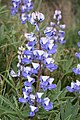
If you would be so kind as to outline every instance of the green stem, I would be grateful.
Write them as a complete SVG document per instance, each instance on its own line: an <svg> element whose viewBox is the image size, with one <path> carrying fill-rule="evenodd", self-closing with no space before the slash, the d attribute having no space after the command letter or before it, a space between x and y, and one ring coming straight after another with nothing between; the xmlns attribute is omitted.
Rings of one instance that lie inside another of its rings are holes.
<svg viewBox="0 0 80 120"><path fill-rule="evenodd" d="M40 82L39 78L40 80L41 70L41 61L39 61L40 67L38 74L38 78L36 88L36 92L40 91ZM39 50L41 50L40 37L40 31L38 31L38 38Z"/></svg>

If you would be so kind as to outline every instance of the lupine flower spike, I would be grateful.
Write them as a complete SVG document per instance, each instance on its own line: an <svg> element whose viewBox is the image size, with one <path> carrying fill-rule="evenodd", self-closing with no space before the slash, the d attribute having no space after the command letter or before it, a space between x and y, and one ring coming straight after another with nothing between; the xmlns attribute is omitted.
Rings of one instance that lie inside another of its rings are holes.
<svg viewBox="0 0 80 120"><path fill-rule="evenodd" d="M22 73L22 77L26 79L26 80L24 83L24 88L22 89L23 95L24 96L19 98L19 102L24 103L28 103L30 107L31 112L30 110L29 116L33 117L39 109L41 107L45 108L43 109L47 111L54 109L53 108L53 104L50 100L47 95L43 94L48 90L52 90L56 88L56 84L53 84L54 78L49 77L51 76L45 75L42 72L43 65L47 70L48 70L52 72L58 68L57 63L56 65L54 59L52 59L52 55L56 53L57 51L57 42L64 43L64 38L65 32L60 29L65 29L65 25L60 24L60 21L62 17L61 15L61 11L57 11L56 9L54 16L54 20L55 18L56 23L50 23L50 27L47 27L44 31L44 35L42 38L40 31L40 24L45 18L43 14L39 12L34 12L30 14L27 15L28 20L31 24L35 26L36 30L35 28L37 34L33 33L24 33L24 35L28 41L26 45L26 47L22 53L23 53L23 57L21 58L21 62L24 67L23 66ZM33 87L35 87L36 86L35 91L35 93L34 94ZM59 28L57 31L56 26L60 27ZM24 9L23 11L27 8L23 7ZM28 1L31 2L31 1L32 0ZM34 85L35 82L35 86Z"/></svg>
<svg viewBox="0 0 80 120"><path fill-rule="evenodd" d="M18 12L20 15L20 19L22 24L25 24L26 22L27 19L28 21L28 12L32 10L33 8L33 4L31 0L12 0L12 5L10 13L11 11L11 15L16 15Z"/></svg>

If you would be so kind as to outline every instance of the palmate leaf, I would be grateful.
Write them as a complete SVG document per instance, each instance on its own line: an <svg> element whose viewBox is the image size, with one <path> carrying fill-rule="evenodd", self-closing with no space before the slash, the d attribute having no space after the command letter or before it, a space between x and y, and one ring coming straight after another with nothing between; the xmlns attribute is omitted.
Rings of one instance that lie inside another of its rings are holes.
<svg viewBox="0 0 80 120"><path fill-rule="evenodd" d="M23 118L23 116L20 110L17 108L17 106L15 106L15 104L13 104L12 102L10 102L10 100L1 95L0 96L1 103L3 101L3 103L2 106L4 106L4 107L1 107L2 109L1 110L4 110L4 115L9 113L9 114L16 114L21 119ZM6 109L7 106L7 109ZM4 106L5 105L5 106Z"/></svg>
<svg viewBox="0 0 80 120"><path fill-rule="evenodd" d="M6 114L9 118L12 114L13 118L16 117L20 118L19 119L19 120L23 120L24 118L28 118L29 114L30 109L29 111L28 107L29 108L26 103L26 106L23 105L20 109L19 105L20 106L18 102L18 101L15 96L11 98L9 98L9 99L1 95L0 96L0 104L1 102L0 109L0 116L6 116ZM11 101L10 102L10 100L11 100ZM17 120L17 119L16 118L16 120Z"/></svg>
<svg viewBox="0 0 80 120"><path fill-rule="evenodd" d="M76 120L77 115L79 110L79 102L76 102L75 105L72 105L70 100L67 100L66 104L63 106L62 104L60 108L61 118L63 120ZM64 108L64 106L65 106L65 107Z"/></svg>

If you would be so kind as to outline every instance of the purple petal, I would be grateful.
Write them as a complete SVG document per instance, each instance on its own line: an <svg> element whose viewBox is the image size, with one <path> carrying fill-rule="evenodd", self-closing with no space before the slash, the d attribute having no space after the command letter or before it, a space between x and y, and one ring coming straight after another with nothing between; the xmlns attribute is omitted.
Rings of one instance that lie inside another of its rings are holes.
<svg viewBox="0 0 80 120"><path fill-rule="evenodd" d="M69 86L67 86L66 89L70 92L74 92L74 90Z"/></svg>
<svg viewBox="0 0 80 120"><path fill-rule="evenodd" d="M52 84L48 86L48 88L49 90L54 89L56 88L56 84Z"/></svg>
<svg viewBox="0 0 80 120"><path fill-rule="evenodd" d="M28 102L27 101L27 99L21 98L19 98L19 102L24 103Z"/></svg>

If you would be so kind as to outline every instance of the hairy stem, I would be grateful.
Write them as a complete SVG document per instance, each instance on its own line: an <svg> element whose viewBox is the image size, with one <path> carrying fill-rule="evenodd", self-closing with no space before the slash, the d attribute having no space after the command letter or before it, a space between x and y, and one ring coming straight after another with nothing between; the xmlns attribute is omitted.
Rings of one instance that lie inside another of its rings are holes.
<svg viewBox="0 0 80 120"><path fill-rule="evenodd" d="M40 80L41 70L41 61L39 61L40 67L38 74L38 78L36 88L36 92L40 91L40 82L39 78ZM38 31L38 40L39 48L38 46L39 50L41 50L40 37L40 31Z"/></svg>

